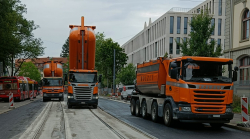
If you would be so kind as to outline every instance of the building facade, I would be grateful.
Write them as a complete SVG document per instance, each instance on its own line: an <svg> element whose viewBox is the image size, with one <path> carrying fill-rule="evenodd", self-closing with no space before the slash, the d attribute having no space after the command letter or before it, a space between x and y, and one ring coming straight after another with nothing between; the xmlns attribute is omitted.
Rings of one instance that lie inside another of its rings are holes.
<svg viewBox="0 0 250 139"><path fill-rule="evenodd" d="M163 56L167 52L169 57L177 57L181 56L180 48L175 41L185 41L188 37L189 32L190 33L191 29L189 25L193 15L199 13L203 10L208 9L210 14L213 15L212 24L215 24L215 29L210 39L215 39L222 47L224 50L225 28L225 18L226 0L206 0L197 6L191 9L183 8L173 8L151 23L151 19L149 19L149 23L144 25L144 29L120 47L125 48L125 52L128 56L128 60L127 63L132 63L135 65L142 62L151 60Z"/></svg>
<svg viewBox="0 0 250 139"><path fill-rule="evenodd" d="M250 44L249 37L250 15L250 0L227 0L226 5L226 30L225 47L224 56L227 58L232 58L234 61L234 66L235 66L239 67L238 76L238 80L235 84L234 87L235 91L234 92L240 96L246 95L246 96L250 97Z"/></svg>

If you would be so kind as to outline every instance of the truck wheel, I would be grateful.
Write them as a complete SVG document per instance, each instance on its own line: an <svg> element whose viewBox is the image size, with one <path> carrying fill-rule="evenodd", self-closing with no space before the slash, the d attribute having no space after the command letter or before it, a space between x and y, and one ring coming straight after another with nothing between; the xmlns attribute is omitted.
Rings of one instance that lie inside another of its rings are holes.
<svg viewBox="0 0 250 139"><path fill-rule="evenodd" d="M136 101L135 115L138 117L140 116L140 102L138 98Z"/></svg>
<svg viewBox="0 0 250 139"><path fill-rule="evenodd" d="M47 101L44 97L43 100L43 102L46 102Z"/></svg>
<svg viewBox="0 0 250 139"><path fill-rule="evenodd" d="M132 116L133 115L135 115L135 99L132 99L131 102L130 108Z"/></svg>
<svg viewBox="0 0 250 139"><path fill-rule="evenodd" d="M159 118L158 117L158 107L157 102L154 101L152 105L151 112L151 117L153 122L157 122Z"/></svg>
<svg viewBox="0 0 250 139"><path fill-rule="evenodd" d="M171 105L168 103L166 103L164 107L163 118L165 125L169 127L172 126L174 121L173 120L173 114Z"/></svg>
<svg viewBox="0 0 250 139"><path fill-rule="evenodd" d="M147 117L147 105L145 99L142 103L142 116L145 120Z"/></svg>
<svg viewBox="0 0 250 139"><path fill-rule="evenodd" d="M68 108L68 109L72 108L72 105L68 103L67 102Z"/></svg>
<svg viewBox="0 0 250 139"><path fill-rule="evenodd" d="M223 125L223 123L210 123L210 126L213 128L218 129L222 127Z"/></svg>

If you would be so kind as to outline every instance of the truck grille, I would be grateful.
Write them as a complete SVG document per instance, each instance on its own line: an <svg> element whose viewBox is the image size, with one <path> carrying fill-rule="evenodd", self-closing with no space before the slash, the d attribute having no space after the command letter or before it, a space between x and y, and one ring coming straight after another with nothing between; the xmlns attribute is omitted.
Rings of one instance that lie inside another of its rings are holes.
<svg viewBox="0 0 250 139"><path fill-rule="evenodd" d="M74 87L74 98L77 100L91 100L92 98L92 87Z"/></svg>
<svg viewBox="0 0 250 139"><path fill-rule="evenodd" d="M227 95L225 94L228 94L224 91L193 91L192 93L192 97L193 103L197 103L210 104L225 104L227 99Z"/></svg>
<svg viewBox="0 0 250 139"><path fill-rule="evenodd" d="M207 105L195 104L191 104L192 111L193 113L206 114L224 114L226 110L226 105Z"/></svg>
<svg viewBox="0 0 250 139"><path fill-rule="evenodd" d="M226 105L227 101L228 98L227 93L225 90L219 91L206 91L194 90L193 92L192 90L191 96L192 102L191 106L192 110L193 113L206 114L221 114L225 113L226 109Z"/></svg>

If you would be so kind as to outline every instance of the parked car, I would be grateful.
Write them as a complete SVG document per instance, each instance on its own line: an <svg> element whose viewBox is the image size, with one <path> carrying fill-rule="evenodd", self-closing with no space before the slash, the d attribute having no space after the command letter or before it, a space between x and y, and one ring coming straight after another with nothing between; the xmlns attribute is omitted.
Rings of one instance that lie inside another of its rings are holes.
<svg viewBox="0 0 250 139"><path fill-rule="evenodd" d="M123 99L127 99L127 100L131 98L132 92L135 88L135 86L133 85L127 85L123 86L123 89L121 93L121 97L122 101Z"/></svg>

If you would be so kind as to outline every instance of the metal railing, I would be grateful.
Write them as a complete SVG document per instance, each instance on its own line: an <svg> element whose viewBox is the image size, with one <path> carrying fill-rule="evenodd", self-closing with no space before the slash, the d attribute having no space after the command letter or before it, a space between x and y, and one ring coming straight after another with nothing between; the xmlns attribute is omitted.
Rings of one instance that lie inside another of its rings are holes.
<svg viewBox="0 0 250 139"><path fill-rule="evenodd" d="M167 12L187 12L191 10L193 8L182 8L178 7L174 7L172 8Z"/></svg>

